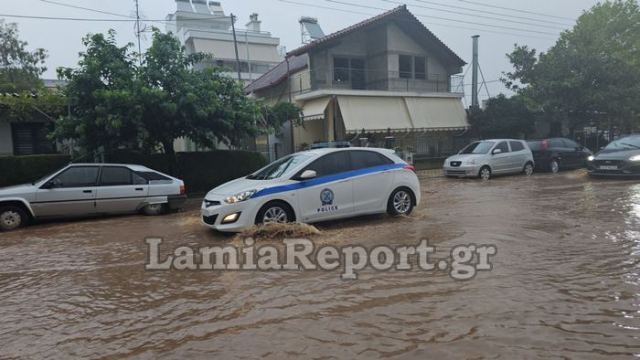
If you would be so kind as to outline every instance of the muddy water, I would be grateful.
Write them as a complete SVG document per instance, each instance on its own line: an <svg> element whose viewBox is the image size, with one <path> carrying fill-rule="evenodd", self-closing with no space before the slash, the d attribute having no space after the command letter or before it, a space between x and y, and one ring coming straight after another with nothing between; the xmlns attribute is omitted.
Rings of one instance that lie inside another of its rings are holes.
<svg viewBox="0 0 640 360"><path fill-rule="evenodd" d="M424 237L444 251L457 244L478 243L495 244L498 248L493 270L466 282L454 281L443 273L362 271L358 281L341 281L338 272L145 272L142 267L146 257L145 236L162 236L170 247L184 244L208 246L233 241L200 227L196 210L157 218L134 216L39 225L17 232L0 234L0 358L217 358L312 358L316 359L429 358L570 358L631 357L640 353L640 185L635 181L594 181L577 172L557 175L492 179L489 183L440 179L423 179L424 203L411 218L391 219L379 216L320 225L323 233L315 242L338 244L414 244Z"/></svg>

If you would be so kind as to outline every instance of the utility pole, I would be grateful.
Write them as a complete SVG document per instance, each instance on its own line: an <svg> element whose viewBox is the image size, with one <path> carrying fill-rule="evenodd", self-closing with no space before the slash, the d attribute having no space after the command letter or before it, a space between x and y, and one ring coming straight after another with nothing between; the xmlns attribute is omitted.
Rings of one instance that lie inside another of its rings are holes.
<svg viewBox="0 0 640 360"><path fill-rule="evenodd" d="M236 35L235 24L235 15L232 13L231 15L232 29L234 45L235 52L236 62L238 77L238 81L242 82L241 73L240 63L239 56L238 47Z"/></svg>
<svg viewBox="0 0 640 360"><path fill-rule="evenodd" d="M473 49L472 72L472 98L471 107L475 107L475 108L479 107L478 94L478 77L479 63L478 56L479 58L478 51L478 41L479 35L472 36L473 42Z"/></svg>
<svg viewBox="0 0 640 360"><path fill-rule="evenodd" d="M138 56L140 65L142 65L141 41L141 32L140 21L139 4L139 0L135 0L136 12L136 31L137 39L139 54Z"/></svg>

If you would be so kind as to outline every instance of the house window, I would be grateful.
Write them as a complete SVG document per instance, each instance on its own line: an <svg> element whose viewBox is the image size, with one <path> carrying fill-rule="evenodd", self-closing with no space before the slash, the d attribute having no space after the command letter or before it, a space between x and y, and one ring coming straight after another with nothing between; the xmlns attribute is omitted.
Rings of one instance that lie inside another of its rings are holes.
<svg viewBox="0 0 640 360"><path fill-rule="evenodd" d="M399 77L409 79L413 77L413 58L412 56L404 55L400 55L399 58Z"/></svg>
<svg viewBox="0 0 640 360"><path fill-rule="evenodd" d="M417 56L414 59L415 79L425 80L426 78L426 58Z"/></svg>
<svg viewBox="0 0 640 360"><path fill-rule="evenodd" d="M55 146L47 137L49 130L46 123L12 123L12 137L14 149L14 155L18 156L23 155L46 154L55 152Z"/></svg>
<svg viewBox="0 0 640 360"><path fill-rule="evenodd" d="M334 82L348 82L350 79L349 62L349 58L334 58Z"/></svg>

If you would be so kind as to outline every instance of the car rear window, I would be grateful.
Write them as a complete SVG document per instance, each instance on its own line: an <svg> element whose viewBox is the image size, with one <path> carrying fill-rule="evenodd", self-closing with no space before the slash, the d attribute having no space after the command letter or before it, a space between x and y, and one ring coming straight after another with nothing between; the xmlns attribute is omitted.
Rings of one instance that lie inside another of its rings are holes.
<svg viewBox="0 0 640 360"><path fill-rule="evenodd" d="M538 151L541 149L542 145L542 141L538 140L536 141L528 141L528 144L531 150L534 151Z"/></svg>
<svg viewBox="0 0 640 360"><path fill-rule="evenodd" d="M149 172L151 171L147 172L136 172L136 174L149 181L170 181L171 179L165 176L155 172Z"/></svg>
<svg viewBox="0 0 640 360"><path fill-rule="evenodd" d="M523 144L519 141L511 141L510 144L512 152L521 151L525 149Z"/></svg>
<svg viewBox="0 0 640 360"><path fill-rule="evenodd" d="M379 153L371 151L351 151L350 154L352 167L354 170L374 167L384 165L392 164L394 162L385 156Z"/></svg>

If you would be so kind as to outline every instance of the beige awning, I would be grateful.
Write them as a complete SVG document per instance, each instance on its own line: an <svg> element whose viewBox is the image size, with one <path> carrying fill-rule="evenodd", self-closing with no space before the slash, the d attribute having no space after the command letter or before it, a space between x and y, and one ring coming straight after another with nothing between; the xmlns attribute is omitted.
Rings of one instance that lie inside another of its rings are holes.
<svg viewBox="0 0 640 360"><path fill-rule="evenodd" d="M304 103L302 107L303 116L304 120L309 120L320 119L325 117L325 111L328 105L331 98L330 97L321 98L310 100Z"/></svg>
<svg viewBox="0 0 640 360"><path fill-rule="evenodd" d="M463 129L468 127L466 111L463 106L461 99L455 98L438 98L406 97L405 100L408 110L414 125L415 129L436 130L450 130Z"/></svg>
<svg viewBox="0 0 640 360"><path fill-rule="evenodd" d="M410 131L414 127L407 111L403 97L381 97L359 96L339 96L338 101L345 127L346 132L351 133L356 133L364 130L370 132L383 132L389 129L397 131Z"/></svg>
<svg viewBox="0 0 640 360"><path fill-rule="evenodd" d="M363 130L367 132L385 132L390 130L394 132L419 131L435 131L460 130L468 127L466 114L461 99L457 98L435 97L410 97L364 96L338 96L338 101L345 127L346 133L357 133Z"/></svg>

